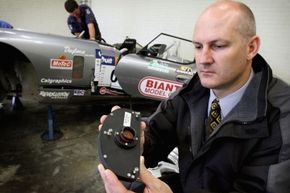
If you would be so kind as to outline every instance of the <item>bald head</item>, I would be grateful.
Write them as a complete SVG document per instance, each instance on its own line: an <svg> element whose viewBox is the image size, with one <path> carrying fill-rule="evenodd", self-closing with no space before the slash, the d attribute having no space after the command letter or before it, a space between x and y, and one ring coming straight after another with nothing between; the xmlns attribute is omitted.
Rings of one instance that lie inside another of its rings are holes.
<svg viewBox="0 0 290 193"><path fill-rule="evenodd" d="M202 14L199 18L197 22L196 27L200 22L204 23L209 19L214 18L220 20L220 25L231 22L235 25L232 25L235 29L237 32L241 34L243 38L247 39L252 37L256 35L256 28L255 19L253 14L249 7L244 4L243 3L230 0L220 0L209 6Z"/></svg>
<svg viewBox="0 0 290 193"><path fill-rule="evenodd" d="M193 36L193 41L195 48L195 56L198 74L202 85L207 88L213 89L216 96L223 97L234 92L243 86L250 77L252 66L252 60L259 51L260 41L259 37L256 34L254 17L250 9L244 4L230 0L220 0L222 1L217 1L206 9L197 20Z"/></svg>

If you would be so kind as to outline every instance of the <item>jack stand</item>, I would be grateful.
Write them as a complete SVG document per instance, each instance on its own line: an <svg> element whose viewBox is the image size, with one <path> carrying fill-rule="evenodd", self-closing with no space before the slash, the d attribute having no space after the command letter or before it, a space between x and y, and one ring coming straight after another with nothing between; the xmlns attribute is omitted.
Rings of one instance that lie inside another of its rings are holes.
<svg viewBox="0 0 290 193"><path fill-rule="evenodd" d="M63 135L64 134L60 131L55 129L54 124L54 119L53 114L52 107L50 104L48 107L48 128L41 136L42 139L46 141L49 141L56 140L62 137Z"/></svg>
<svg viewBox="0 0 290 193"><path fill-rule="evenodd" d="M20 100L18 96L17 95L13 95L11 101L11 110L22 110L23 109L23 105Z"/></svg>

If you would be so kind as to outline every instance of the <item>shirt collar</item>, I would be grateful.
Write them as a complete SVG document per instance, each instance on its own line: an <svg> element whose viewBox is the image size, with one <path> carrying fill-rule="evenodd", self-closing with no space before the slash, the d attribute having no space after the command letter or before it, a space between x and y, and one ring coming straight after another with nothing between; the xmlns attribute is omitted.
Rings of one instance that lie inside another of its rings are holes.
<svg viewBox="0 0 290 193"><path fill-rule="evenodd" d="M252 68L249 79L247 81L241 88L234 92L218 100L221 108L221 116L222 120L225 116L227 116L230 111L235 107L242 97L245 91L248 86L254 75L253 69ZM209 114L211 104L214 99L217 98L214 93L212 89L210 89L210 95L208 103L208 112Z"/></svg>

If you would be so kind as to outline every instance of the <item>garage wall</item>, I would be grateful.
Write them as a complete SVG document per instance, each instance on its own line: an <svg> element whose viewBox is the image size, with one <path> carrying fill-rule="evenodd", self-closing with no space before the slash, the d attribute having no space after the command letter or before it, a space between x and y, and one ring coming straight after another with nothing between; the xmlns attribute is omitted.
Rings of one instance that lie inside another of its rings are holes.
<svg viewBox="0 0 290 193"><path fill-rule="evenodd" d="M161 32L164 32L190 39L192 35L193 26L200 12L209 4L215 1L211 0L133 0L89 0L89 1L98 21L103 36L108 43L122 42L126 36L136 38L139 43L143 45ZM290 0L278 0L274 1L270 0L241 0L251 7L256 17L257 23L257 31L262 40L262 44L260 53L265 57L272 67L274 72L285 80L290 83L290 25L289 19L290 17ZM17 28L21 28L39 32L58 34L68 36L72 36L69 31L66 24L67 13L64 9L63 4L65 0L0 0L0 18L9 22Z"/></svg>
<svg viewBox="0 0 290 193"><path fill-rule="evenodd" d="M71 35L66 24L67 17L67 13L64 9L64 0L0 0L0 19L4 20L12 24L16 28L24 29L26 30L39 32L56 34L65 35Z"/></svg>

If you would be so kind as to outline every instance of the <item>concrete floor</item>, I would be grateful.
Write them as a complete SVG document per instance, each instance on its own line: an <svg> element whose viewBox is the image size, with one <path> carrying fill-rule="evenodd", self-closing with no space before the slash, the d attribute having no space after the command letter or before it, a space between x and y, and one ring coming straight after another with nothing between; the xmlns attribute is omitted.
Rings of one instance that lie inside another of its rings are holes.
<svg viewBox="0 0 290 193"><path fill-rule="evenodd" d="M99 118L102 114L107 114L110 110L111 106L104 107L104 105L95 106L81 105L83 106L69 105L61 105L53 106L55 124L55 128L60 129L64 136L58 140L46 142L41 139L41 134L48 128L47 111L47 106L39 104L37 105L25 104L26 109L15 112L6 112L0 114L0 193L100 193L105 192L97 170L98 160L96 141L97 141Z"/></svg>

